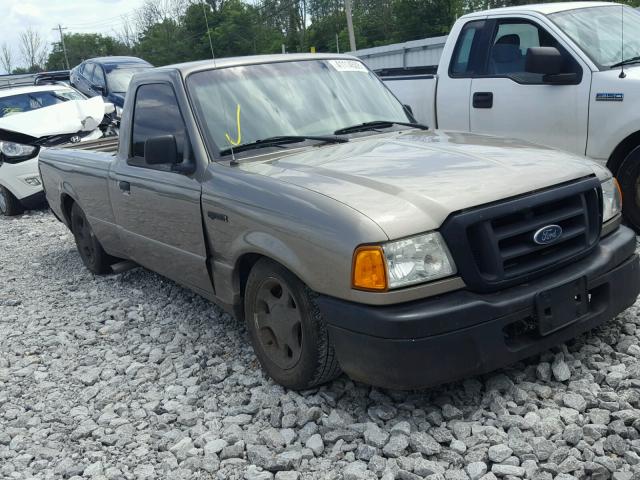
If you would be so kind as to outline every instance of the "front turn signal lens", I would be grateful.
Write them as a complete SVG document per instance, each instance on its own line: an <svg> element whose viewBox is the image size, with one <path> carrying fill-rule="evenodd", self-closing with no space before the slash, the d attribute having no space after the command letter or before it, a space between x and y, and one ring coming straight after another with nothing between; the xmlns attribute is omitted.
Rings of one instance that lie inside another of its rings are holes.
<svg viewBox="0 0 640 480"><path fill-rule="evenodd" d="M383 249L379 246L364 246L357 249L354 254L352 282L353 288L364 290L368 290L385 291L388 286Z"/></svg>

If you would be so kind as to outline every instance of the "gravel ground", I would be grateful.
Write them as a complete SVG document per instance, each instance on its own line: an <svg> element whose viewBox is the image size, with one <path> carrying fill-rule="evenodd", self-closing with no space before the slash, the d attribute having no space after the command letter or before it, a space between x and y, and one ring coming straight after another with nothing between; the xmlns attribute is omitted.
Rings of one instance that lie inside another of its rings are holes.
<svg viewBox="0 0 640 480"><path fill-rule="evenodd" d="M497 479L640 479L640 323L637 304L604 327L569 344L502 371L424 392L383 391L355 383L343 376L323 388L299 393L284 390L263 375L250 348L246 330L229 316L196 295L152 273L139 268L117 275L95 277L82 267L70 234L48 212L32 212L15 219L0 219L0 478L94 478L98 479L193 478L283 480L308 479L493 480Z"/></svg>

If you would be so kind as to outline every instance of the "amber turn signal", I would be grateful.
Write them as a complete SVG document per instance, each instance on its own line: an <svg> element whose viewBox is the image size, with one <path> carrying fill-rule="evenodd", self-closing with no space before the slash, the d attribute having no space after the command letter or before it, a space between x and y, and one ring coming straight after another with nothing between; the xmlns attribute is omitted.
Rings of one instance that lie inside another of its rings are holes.
<svg viewBox="0 0 640 480"><path fill-rule="evenodd" d="M621 204L623 200L623 194L619 183L617 179L617 178L614 177L613 180L616 187L618 191L620 198Z"/></svg>
<svg viewBox="0 0 640 480"><path fill-rule="evenodd" d="M353 288L364 290L370 290L383 291L387 289L387 279L383 249L378 246L364 246L359 248L354 252L352 283Z"/></svg>

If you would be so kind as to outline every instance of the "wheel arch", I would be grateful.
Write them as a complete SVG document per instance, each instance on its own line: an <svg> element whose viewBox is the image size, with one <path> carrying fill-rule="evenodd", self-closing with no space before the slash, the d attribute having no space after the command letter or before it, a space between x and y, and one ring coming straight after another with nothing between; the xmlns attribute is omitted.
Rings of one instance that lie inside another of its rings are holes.
<svg viewBox="0 0 640 480"><path fill-rule="evenodd" d="M65 192L61 193L61 206L63 217L64 222L70 229L71 225L71 211L73 204L77 202L72 196Z"/></svg>
<svg viewBox="0 0 640 480"><path fill-rule="evenodd" d="M607 162L607 166L614 175L617 175L619 168L627 157L636 147L640 146L640 130L629 135L616 146L613 151Z"/></svg>

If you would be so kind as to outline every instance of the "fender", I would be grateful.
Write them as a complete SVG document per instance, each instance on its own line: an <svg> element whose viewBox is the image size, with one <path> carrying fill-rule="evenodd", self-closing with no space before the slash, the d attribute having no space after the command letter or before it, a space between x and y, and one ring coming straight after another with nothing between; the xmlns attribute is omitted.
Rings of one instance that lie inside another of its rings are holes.
<svg viewBox="0 0 640 480"><path fill-rule="evenodd" d="M223 259L214 257L213 266L214 283L216 287L216 295L223 303L232 305L240 303L241 289L241 277L243 262L248 256L256 259L265 257L281 264L304 282L313 277L307 274L307 268L298 254L281 240L266 232L254 231L236 238L233 243L231 249L236 254L228 263ZM308 286L313 289L312 285Z"/></svg>

